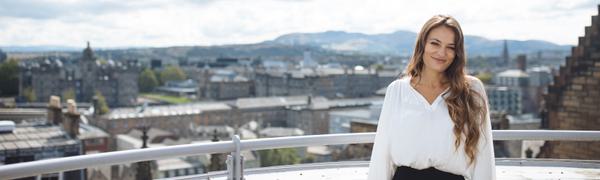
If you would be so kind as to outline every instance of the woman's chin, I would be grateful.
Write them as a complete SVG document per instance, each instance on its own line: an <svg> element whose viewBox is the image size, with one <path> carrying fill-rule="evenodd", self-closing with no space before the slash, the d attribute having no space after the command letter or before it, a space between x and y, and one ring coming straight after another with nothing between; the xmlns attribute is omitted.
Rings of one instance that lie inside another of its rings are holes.
<svg viewBox="0 0 600 180"><path fill-rule="evenodd" d="M446 68L442 67L436 67L431 69L434 70L432 71L439 73L443 73L447 70L447 66Z"/></svg>

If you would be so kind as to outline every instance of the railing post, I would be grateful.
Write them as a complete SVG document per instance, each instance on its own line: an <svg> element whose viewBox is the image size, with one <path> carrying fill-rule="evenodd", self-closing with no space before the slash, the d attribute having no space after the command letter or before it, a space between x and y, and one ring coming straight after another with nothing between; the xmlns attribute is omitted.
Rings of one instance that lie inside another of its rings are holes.
<svg viewBox="0 0 600 180"><path fill-rule="evenodd" d="M241 152L240 149L241 143L240 139L238 135L234 135L232 139L233 144L234 142L235 150L229 155L228 156L226 162L227 165L228 177L229 180L243 180L243 156L241 156Z"/></svg>
<svg viewBox="0 0 600 180"><path fill-rule="evenodd" d="M229 154L231 155L227 155L226 163L227 171L227 180L233 180L234 178L234 170L235 172L234 168L233 157L233 153Z"/></svg>
<svg viewBox="0 0 600 180"><path fill-rule="evenodd" d="M234 135L233 140L235 146L234 157L233 155L234 161L234 179L237 180L243 180L243 174L242 165L243 161L242 161L240 149L241 149L241 143L239 135Z"/></svg>

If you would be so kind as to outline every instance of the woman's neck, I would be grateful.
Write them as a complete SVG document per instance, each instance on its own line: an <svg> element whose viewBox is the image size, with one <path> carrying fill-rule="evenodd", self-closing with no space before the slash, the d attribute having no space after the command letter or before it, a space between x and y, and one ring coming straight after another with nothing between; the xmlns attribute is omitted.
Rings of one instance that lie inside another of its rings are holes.
<svg viewBox="0 0 600 180"><path fill-rule="evenodd" d="M444 73L430 71L424 70L415 82L415 84L427 87L436 88L443 88L445 87L447 83L447 79L444 74Z"/></svg>

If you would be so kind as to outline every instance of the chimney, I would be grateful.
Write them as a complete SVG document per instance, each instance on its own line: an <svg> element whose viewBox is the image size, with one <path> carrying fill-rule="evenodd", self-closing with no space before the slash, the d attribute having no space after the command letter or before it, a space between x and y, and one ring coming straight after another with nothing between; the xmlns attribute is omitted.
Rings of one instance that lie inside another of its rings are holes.
<svg viewBox="0 0 600 180"><path fill-rule="evenodd" d="M93 96L92 102L93 110L94 108L93 115L95 117L100 114L100 110L99 101L97 96Z"/></svg>
<svg viewBox="0 0 600 180"><path fill-rule="evenodd" d="M49 102L47 110L47 123L50 124L58 124L62 123L63 119L61 107L60 97L56 96L51 96Z"/></svg>
<svg viewBox="0 0 600 180"><path fill-rule="evenodd" d="M517 61L517 68L523 71L526 71L526 55L522 54L520 54L519 56L518 54Z"/></svg>
<svg viewBox="0 0 600 180"><path fill-rule="evenodd" d="M63 123L63 129L72 137L76 137L79 133L79 131L80 113L77 112L77 107L75 101L71 99L67 99L67 111L65 114L66 119Z"/></svg>

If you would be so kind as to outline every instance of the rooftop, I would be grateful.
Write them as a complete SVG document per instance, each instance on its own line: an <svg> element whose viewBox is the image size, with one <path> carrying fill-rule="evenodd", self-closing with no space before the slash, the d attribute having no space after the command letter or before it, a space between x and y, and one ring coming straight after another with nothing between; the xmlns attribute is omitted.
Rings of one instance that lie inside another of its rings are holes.
<svg viewBox="0 0 600 180"><path fill-rule="evenodd" d="M228 110L232 108L225 103L217 102L211 102L209 103L193 103L174 105L150 106L145 109L142 113L138 113L139 109L131 107L125 108L118 108L112 109L108 116L108 120L140 117L146 117L169 116L178 115L195 114L199 114L205 111Z"/></svg>
<svg viewBox="0 0 600 180"><path fill-rule="evenodd" d="M53 125L39 124L17 124L15 128L12 133L4 133L0 134L0 151L13 151L21 149L35 149L50 148L60 146L64 146L75 145L79 144L78 141L68 136L66 132L59 126Z"/></svg>
<svg viewBox="0 0 600 180"><path fill-rule="evenodd" d="M261 168L257 168L245 170L244 177L247 180L280 180L284 179L289 180L328 180L335 179L366 180L368 173L368 168L369 162L361 161L347 161L343 162L315 163ZM567 161L547 160L530 160L508 159L497 159L496 174L497 179L595 179L600 176L600 162L597 161L593 162L579 161L578 163L588 164L590 166L580 167L575 167L571 164ZM171 178L180 180L189 179L207 179L208 175L186 176L188 177ZM219 175L215 172L210 179L219 180L227 179L226 175ZM572 160L570 163L576 163Z"/></svg>
<svg viewBox="0 0 600 180"><path fill-rule="evenodd" d="M499 73L497 76L500 77L529 77L529 75L525 72L521 70L517 69L510 69Z"/></svg>

